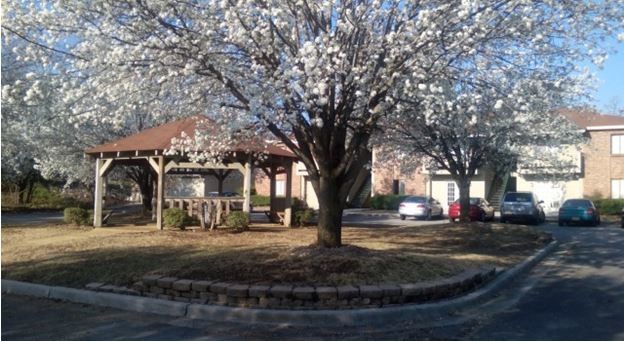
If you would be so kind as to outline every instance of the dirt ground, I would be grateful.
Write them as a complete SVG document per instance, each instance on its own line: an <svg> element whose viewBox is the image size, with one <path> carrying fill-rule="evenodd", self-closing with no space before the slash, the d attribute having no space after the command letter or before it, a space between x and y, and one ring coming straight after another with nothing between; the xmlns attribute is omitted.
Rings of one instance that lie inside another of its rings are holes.
<svg viewBox="0 0 624 342"><path fill-rule="evenodd" d="M184 278L232 281L251 283L337 284L367 284L422 281L453 275L466 268L482 265L509 267L531 254L548 240L547 236L529 227L514 225L472 223L464 225L453 224L419 227L375 228L343 228L343 248L326 250L315 247L316 227L290 229L267 224L253 225L249 231L238 233L223 228L213 231L172 230L156 231L153 226L125 225L94 229L51 224L43 227L2 227L2 278L65 286L82 287L89 282L100 281L128 286L148 274L159 274Z"/></svg>

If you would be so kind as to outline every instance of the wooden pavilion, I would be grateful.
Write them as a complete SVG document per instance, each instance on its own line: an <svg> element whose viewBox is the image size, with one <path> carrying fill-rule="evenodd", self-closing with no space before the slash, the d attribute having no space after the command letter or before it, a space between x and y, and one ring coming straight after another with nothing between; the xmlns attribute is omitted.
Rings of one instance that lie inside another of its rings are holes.
<svg viewBox="0 0 624 342"><path fill-rule="evenodd" d="M131 165L150 168L156 180L155 210L156 225L158 229L163 229L163 211L166 202L171 206L179 205L182 209L186 204L189 213L199 212L206 201L222 200L230 202L232 198L203 197L199 198L181 198L165 197L165 174L197 174L204 175L210 172L215 175L223 175L224 171L239 170L243 175L242 211L250 213L251 205L252 169L261 168L270 179L270 209L269 216L273 218L280 217L284 225L290 226L292 218L292 166L296 159L293 153L276 145L250 144L255 146L234 149L219 163L196 163L183 156L177 155L164 155L165 151L171 148L172 138L181 138L185 135L192 137L199 124L208 118L201 116L193 116L148 129L118 140L99 145L85 151L95 162L94 227L102 227L103 189L108 175L115 165ZM286 173L285 198L276 198L276 175L280 173Z"/></svg>

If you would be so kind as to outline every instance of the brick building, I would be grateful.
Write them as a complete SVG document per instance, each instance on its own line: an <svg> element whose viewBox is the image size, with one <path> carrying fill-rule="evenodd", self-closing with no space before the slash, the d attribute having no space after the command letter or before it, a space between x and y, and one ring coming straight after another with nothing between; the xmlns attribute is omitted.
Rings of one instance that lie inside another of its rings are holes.
<svg viewBox="0 0 624 342"><path fill-rule="evenodd" d="M545 178L519 166L517 170L503 174L498 174L485 168L479 171L471 183L471 196L487 198L494 206L498 206L501 196L507 191L533 191L544 203L545 211L550 212L556 211L565 199L581 197L624 198L624 116L603 115L585 110L562 110L561 114L565 116L577 126L588 137L588 142L579 153L574 147L565 152L566 147L561 147L561 153L575 153L576 167L559 180L554 177ZM422 168L408 174L401 172L400 166L376 162L376 155L373 151L373 167L363 186L357 186L352 197L365 197L384 194L429 195L447 206L459 198L459 189L448 173L442 170L432 173ZM305 200L311 208L318 208L318 203L303 164L299 163L293 169L293 196ZM259 169L255 183L256 193L268 196L268 180ZM283 175L278 180L277 189L283 189ZM359 204L365 201L352 201Z"/></svg>

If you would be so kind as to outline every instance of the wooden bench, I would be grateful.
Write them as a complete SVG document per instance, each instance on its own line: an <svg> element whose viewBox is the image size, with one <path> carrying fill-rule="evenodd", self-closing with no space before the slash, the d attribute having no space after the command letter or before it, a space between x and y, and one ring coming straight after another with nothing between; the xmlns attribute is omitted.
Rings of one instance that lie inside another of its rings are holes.
<svg viewBox="0 0 624 342"><path fill-rule="evenodd" d="M270 210L264 212L267 217L268 217L270 222L284 224L285 214L285 212L271 211Z"/></svg>

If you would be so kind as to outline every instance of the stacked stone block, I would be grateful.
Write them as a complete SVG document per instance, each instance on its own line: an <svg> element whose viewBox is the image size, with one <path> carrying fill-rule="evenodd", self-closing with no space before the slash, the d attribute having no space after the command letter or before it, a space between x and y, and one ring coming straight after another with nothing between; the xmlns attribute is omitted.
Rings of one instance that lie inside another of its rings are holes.
<svg viewBox="0 0 624 342"><path fill-rule="evenodd" d="M496 269L491 267L467 270L452 277L436 281L401 284L374 284L331 286L323 286L280 284L247 284L223 282L219 281L181 279L156 275L144 276L142 282L135 283L132 289L118 287L101 283L92 283L87 285L87 289L145 296L149 297L191 303L254 308L311 310L318 309L348 309L381 307L413 303L420 303L454 297L475 289L494 277Z"/></svg>

